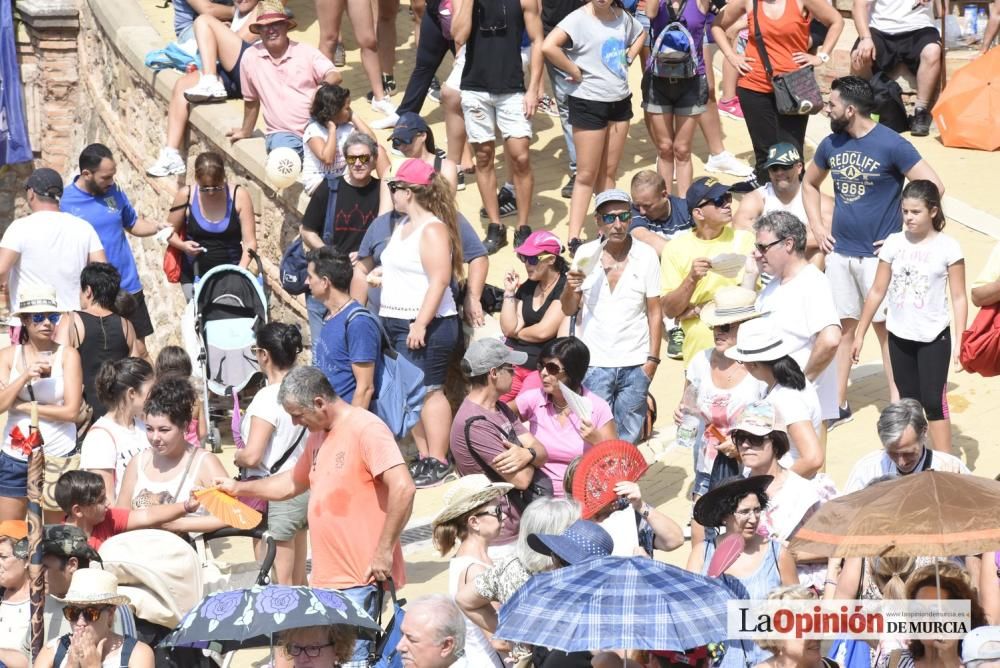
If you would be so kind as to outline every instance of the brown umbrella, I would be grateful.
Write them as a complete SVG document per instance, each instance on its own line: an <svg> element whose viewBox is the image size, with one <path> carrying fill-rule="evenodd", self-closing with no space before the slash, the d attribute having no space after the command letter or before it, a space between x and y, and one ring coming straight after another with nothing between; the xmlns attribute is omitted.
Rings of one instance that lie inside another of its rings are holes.
<svg viewBox="0 0 1000 668"><path fill-rule="evenodd" d="M834 499L821 506L795 533L790 542L791 550L836 557L911 556L941 557L978 554L1000 549L1000 483L983 477L933 471L926 471L871 485L863 490Z"/></svg>

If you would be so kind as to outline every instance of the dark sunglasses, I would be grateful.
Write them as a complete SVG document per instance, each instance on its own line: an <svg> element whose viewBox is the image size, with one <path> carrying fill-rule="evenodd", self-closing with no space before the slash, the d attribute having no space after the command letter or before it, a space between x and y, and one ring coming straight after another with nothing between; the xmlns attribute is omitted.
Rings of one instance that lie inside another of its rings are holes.
<svg viewBox="0 0 1000 668"><path fill-rule="evenodd" d="M367 165L370 161L372 157L370 154L364 154L362 155L352 155L345 156L345 159L348 164L354 163L363 165Z"/></svg>
<svg viewBox="0 0 1000 668"><path fill-rule="evenodd" d="M741 432L732 436L733 443L738 447L746 447L752 449L762 449L766 443L770 441L770 438L766 436L762 436Z"/></svg>
<svg viewBox="0 0 1000 668"><path fill-rule="evenodd" d="M538 265L541 260L545 258L550 256L551 254L543 252L536 256L526 256L521 254L517 254L517 258L523 263L529 266L534 266Z"/></svg>
<svg viewBox="0 0 1000 668"><path fill-rule="evenodd" d="M199 186L199 190L203 193L207 193L210 194L223 191L227 187L224 185L218 185L216 186Z"/></svg>
<svg viewBox="0 0 1000 668"><path fill-rule="evenodd" d="M61 313L36 313L31 315L31 320L34 324L39 325L43 323L47 320L54 325L58 323L61 318Z"/></svg>
<svg viewBox="0 0 1000 668"><path fill-rule="evenodd" d="M610 213L600 214L601 219L605 225L613 225L616 221L625 222L629 222L632 216L631 211L623 211L616 213Z"/></svg>
<svg viewBox="0 0 1000 668"><path fill-rule="evenodd" d="M795 164L789 165L775 164L768 167L768 171L786 171L794 169Z"/></svg>
<svg viewBox="0 0 1000 668"><path fill-rule="evenodd" d="M722 333L728 333L732 330L732 325L730 322L729 324L715 325L712 329L717 330Z"/></svg>
<svg viewBox="0 0 1000 668"><path fill-rule="evenodd" d="M328 643L321 645L304 645L290 644L285 647L285 652L292 657L297 657L303 654L311 658L317 658L324 648L331 647L333 644Z"/></svg>
<svg viewBox="0 0 1000 668"><path fill-rule="evenodd" d="M400 146L412 144L415 137L415 136L411 136L409 140L405 140L400 137L392 137L391 142L393 148L399 150Z"/></svg>
<svg viewBox="0 0 1000 668"><path fill-rule="evenodd" d="M761 255L765 255L771 248L785 240L785 238L781 238L767 244L755 243L754 246L755 250Z"/></svg>
<svg viewBox="0 0 1000 668"><path fill-rule="evenodd" d="M409 185L401 182L395 181L389 181L388 186L390 192L394 193L401 190L410 190Z"/></svg>
<svg viewBox="0 0 1000 668"><path fill-rule="evenodd" d="M564 368L558 364L554 362L548 362L546 363L539 363L538 367L540 371L544 370L548 375L556 376L564 372Z"/></svg>
<svg viewBox="0 0 1000 668"><path fill-rule="evenodd" d="M111 608L111 606L78 606L68 605L63 608L63 614L66 620L70 622L75 622L82 614L85 621L93 623L98 620L103 613Z"/></svg>
<svg viewBox="0 0 1000 668"><path fill-rule="evenodd" d="M718 208L722 208L731 203L732 199L732 195L727 193L715 199L707 199L698 204L696 208L700 208L710 204Z"/></svg>
<svg viewBox="0 0 1000 668"><path fill-rule="evenodd" d="M486 516L491 516L495 517L498 522L502 520L503 515L504 517L504 512L503 508L499 506L495 506L494 508L488 511L479 512L474 514L473 517Z"/></svg>

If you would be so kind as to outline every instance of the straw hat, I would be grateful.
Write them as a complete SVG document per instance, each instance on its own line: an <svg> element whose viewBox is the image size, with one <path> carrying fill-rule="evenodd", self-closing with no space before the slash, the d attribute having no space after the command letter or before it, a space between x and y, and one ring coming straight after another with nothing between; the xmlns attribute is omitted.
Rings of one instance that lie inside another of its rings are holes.
<svg viewBox="0 0 1000 668"><path fill-rule="evenodd" d="M458 517L505 495L514 487L510 483L492 483L483 473L460 477L445 494L443 500L444 506L432 522L433 527Z"/></svg>
<svg viewBox="0 0 1000 668"><path fill-rule="evenodd" d="M17 308L12 315L17 316L35 313L58 313L64 311L59 306L56 291L53 287L35 284L21 285L18 291L18 303Z"/></svg>
<svg viewBox="0 0 1000 668"><path fill-rule="evenodd" d="M741 362L774 361L788 355L795 350L793 343L785 340L780 331L768 317L750 321L740 327L737 333L737 341L735 345L726 350L724 354L731 359Z"/></svg>
<svg viewBox="0 0 1000 668"><path fill-rule="evenodd" d="M291 17L286 14L283 4L276 0L265 0L259 4L261 5L257 19L248 27L251 33L258 34L265 25L282 22L287 22L289 31L296 28L297 24Z"/></svg>
<svg viewBox="0 0 1000 668"><path fill-rule="evenodd" d="M763 315L755 309L755 305L757 294L752 290L739 286L726 286L716 291L713 301L708 302L701 310L700 318L707 326L712 327L746 321Z"/></svg>
<svg viewBox="0 0 1000 668"><path fill-rule="evenodd" d="M118 593L118 580L112 573L98 568L82 568L73 573L69 589L65 596L56 600L69 605L103 605L116 606L130 603L130 598Z"/></svg>

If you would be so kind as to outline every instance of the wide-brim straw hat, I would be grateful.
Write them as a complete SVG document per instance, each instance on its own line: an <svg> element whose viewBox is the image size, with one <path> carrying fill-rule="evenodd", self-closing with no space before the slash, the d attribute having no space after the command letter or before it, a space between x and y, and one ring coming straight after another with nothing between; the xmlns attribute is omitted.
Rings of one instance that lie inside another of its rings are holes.
<svg viewBox="0 0 1000 668"><path fill-rule="evenodd" d="M747 322L738 329L736 345L727 349L724 353L728 358L741 362L768 362L777 360L790 354L796 349L795 344L785 339L781 330L771 318L758 318Z"/></svg>
<svg viewBox="0 0 1000 668"><path fill-rule="evenodd" d="M436 526L461 516L470 511L480 507L505 495L514 487L508 483L491 482L483 473L460 477L445 494L443 500L444 506L432 521L432 526Z"/></svg>
<svg viewBox="0 0 1000 668"><path fill-rule="evenodd" d="M275 23L284 22L288 23L288 29L291 30L297 27L296 21L285 12L283 4L279 2L265 0L265 2L261 2L259 13L256 20L250 24L249 29L251 33L258 34L263 26Z"/></svg>
<svg viewBox="0 0 1000 668"><path fill-rule="evenodd" d="M715 294L714 299L703 306L700 315L701 320L710 327L742 322L758 317L763 314L758 312L755 305L757 294L752 290L739 286L728 286L719 289Z"/></svg>
<svg viewBox="0 0 1000 668"><path fill-rule="evenodd" d="M118 589L118 581L115 575L107 571L97 568L82 568L73 573L69 589L64 597L55 599L66 605L103 605L116 606L130 603L129 597L119 594Z"/></svg>
<svg viewBox="0 0 1000 668"><path fill-rule="evenodd" d="M35 284L20 286L18 292L18 304L12 315L17 316L35 313L59 313L63 311L59 305L56 291L53 287Z"/></svg>
<svg viewBox="0 0 1000 668"><path fill-rule="evenodd" d="M761 475L724 482L700 497L693 508L693 518L701 525L707 527L718 527L723 525L725 517L720 502L724 499L735 496L741 498L751 493L764 493L774 478L770 475Z"/></svg>

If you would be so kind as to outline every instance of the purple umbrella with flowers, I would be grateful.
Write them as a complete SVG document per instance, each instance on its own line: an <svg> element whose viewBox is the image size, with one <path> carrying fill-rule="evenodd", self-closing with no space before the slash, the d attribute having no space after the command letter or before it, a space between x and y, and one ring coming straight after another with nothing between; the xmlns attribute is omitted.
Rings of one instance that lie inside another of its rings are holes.
<svg viewBox="0 0 1000 668"><path fill-rule="evenodd" d="M162 646L207 648L223 653L243 648L273 646L276 635L282 631L312 626L326 626L333 625L351 627L361 636L372 637L381 629L369 615L339 591L301 586L266 585L212 594L204 599L182 619L179 625L158 644Z"/></svg>

